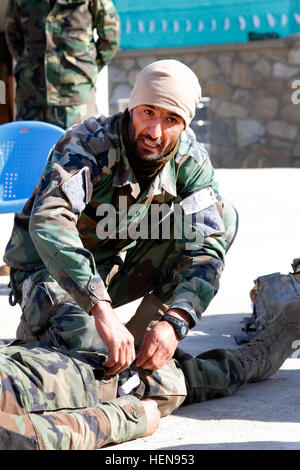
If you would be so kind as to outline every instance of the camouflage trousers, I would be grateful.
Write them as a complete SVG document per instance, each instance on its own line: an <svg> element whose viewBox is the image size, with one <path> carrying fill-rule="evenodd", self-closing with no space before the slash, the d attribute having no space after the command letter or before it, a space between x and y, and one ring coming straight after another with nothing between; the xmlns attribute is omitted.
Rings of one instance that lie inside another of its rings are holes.
<svg viewBox="0 0 300 470"><path fill-rule="evenodd" d="M195 358L181 350L177 350L175 359L170 360L165 366L158 371L132 370L139 373L140 382L130 395L119 396L120 377L116 376L108 378L101 366L102 360L100 353L81 353L61 351L49 345L40 343L19 344L0 347L0 449L38 449L47 450L96 449L110 443L119 443L142 436L146 429L147 423L142 398L153 398L157 403L162 415L168 415L183 403L190 403L230 395L243 383L240 367L232 352L223 350L210 351Z"/></svg>
<svg viewBox="0 0 300 470"><path fill-rule="evenodd" d="M90 103L67 106L29 106L19 101L16 106L17 110L16 120L36 120L50 123L58 126L64 129L67 129L75 124L77 124L99 112L95 103Z"/></svg>

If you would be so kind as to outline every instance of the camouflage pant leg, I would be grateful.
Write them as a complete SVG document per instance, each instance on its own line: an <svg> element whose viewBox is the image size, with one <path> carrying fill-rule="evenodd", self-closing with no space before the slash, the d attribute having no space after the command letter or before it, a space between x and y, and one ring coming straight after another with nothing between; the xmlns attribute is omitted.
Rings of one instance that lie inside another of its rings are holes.
<svg viewBox="0 0 300 470"><path fill-rule="evenodd" d="M34 106L36 107L26 105L26 104L19 101L17 101L16 104L16 119L17 121L28 120L32 120L45 121L45 117L44 108L43 106Z"/></svg>
<svg viewBox="0 0 300 470"><path fill-rule="evenodd" d="M86 103L82 104L68 106L60 106L56 107L52 106L47 106L46 111L46 121L59 126L65 129L67 129L75 124L78 124L84 120L98 113L96 103Z"/></svg>
<svg viewBox="0 0 300 470"><path fill-rule="evenodd" d="M154 289L158 286L163 285L168 292L172 291L171 283L173 270L177 264L178 254L175 249L175 240L139 240L135 247L129 250L126 255L125 261L122 267L112 279L108 286L108 292L112 300L112 303L115 308L142 297L148 292Z"/></svg>
<svg viewBox="0 0 300 470"><path fill-rule="evenodd" d="M95 328L93 317L88 315L85 311L81 309L69 294L59 286L59 285L45 269L34 272L29 276L26 272L18 270L12 273L22 311L20 322L17 331L16 337L21 340L32 341L38 340L48 342L57 347L69 350L98 350L102 348L104 344L99 337Z"/></svg>
<svg viewBox="0 0 300 470"><path fill-rule="evenodd" d="M138 369L139 376L145 386L144 398L152 398L156 401L162 416L168 415L178 408L182 403L187 404L205 401L216 398L220 398L234 394L240 386L245 383L243 370L241 365L230 350L220 349L216 349L205 352L195 357L179 348L177 348L173 359L169 360L161 369L153 371Z"/></svg>
<svg viewBox="0 0 300 470"><path fill-rule="evenodd" d="M127 396L84 410L76 410L69 412L38 415L31 413L26 416L20 416L0 414L0 425L17 432L22 433L38 441L40 448L61 450L76 449L96 449L110 442L119 442L141 436L145 429L145 422L137 423L134 419L135 413L129 411L129 407L134 402L134 409L143 413L143 409L139 400L131 396ZM188 386L188 393L185 403L192 403L227 396L234 393L243 382L241 378L242 374L233 356L229 351L218 349L201 354L195 358L180 350L176 352L176 357L184 373ZM144 396L156 400L163 416L168 415L182 403L185 399L183 375L175 361L169 361L168 365L157 371L138 371L145 385L145 392ZM125 401L126 406L120 406L120 400Z"/></svg>
<svg viewBox="0 0 300 470"><path fill-rule="evenodd" d="M70 411L58 411L45 414L30 413L25 415L16 415L0 411L0 438L3 430L13 433L8 434L9 447L0 441L0 450L22 450L25 441L20 439L23 435L27 440L25 449L56 450L93 450L98 449L109 443L120 443L141 437L146 430L147 422L143 405L135 396L126 396L87 408Z"/></svg>
<svg viewBox="0 0 300 470"><path fill-rule="evenodd" d="M36 107L28 106L23 103L17 103L17 115L16 120L37 120L47 122L58 126L64 129L66 129L81 122L89 117L99 113L95 103L88 103L70 106L34 106Z"/></svg>
<svg viewBox="0 0 300 470"><path fill-rule="evenodd" d="M35 430L41 450L91 450L98 449L109 443L119 443L138 438L142 436L146 429L147 422L144 408L140 400L133 396L123 396L115 399L84 410L80 410L64 413L58 412L44 415L30 414L28 416Z"/></svg>
<svg viewBox="0 0 300 470"><path fill-rule="evenodd" d="M183 372L175 359L170 359L163 367L158 370L151 371L138 368L138 373L141 380L145 387L144 391L143 398L151 398L156 401L157 405L162 417L170 414L180 406L185 401L187 393L186 382Z"/></svg>
<svg viewBox="0 0 300 470"><path fill-rule="evenodd" d="M243 371L241 366L230 350L220 349L216 349L205 352L195 357L184 351L178 347L174 356L178 362L184 374L187 385L187 396L185 404L206 401L215 398L225 397L235 393L240 386L245 383Z"/></svg>
<svg viewBox="0 0 300 470"><path fill-rule="evenodd" d="M154 371L149 371L138 369L139 375L145 386L145 392L144 397L151 397L156 401L162 416L167 416L184 403L185 404L206 401L211 399L224 397L234 394L240 386L244 384L244 374L241 365L230 350L220 349L216 349L205 352L195 357L179 348L177 348L173 359L169 360L161 369Z"/></svg>

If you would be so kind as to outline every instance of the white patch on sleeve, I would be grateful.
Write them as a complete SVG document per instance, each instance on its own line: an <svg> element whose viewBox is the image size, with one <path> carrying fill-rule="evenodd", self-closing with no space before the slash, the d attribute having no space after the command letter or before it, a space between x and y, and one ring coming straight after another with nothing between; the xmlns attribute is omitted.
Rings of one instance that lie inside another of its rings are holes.
<svg viewBox="0 0 300 470"><path fill-rule="evenodd" d="M63 183L62 188L64 192L71 204L74 213L80 213L85 207L89 200L87 174L89 171L88 167L84 167L69 179Z"/></svg>
<svg viewBox="0 0 300 470"><path fill-rule="evenodd" d="M216 195L211 187L207 187L196 192L184 199L180 202L185 214L192 214L203 210L209 207L217 202Z"/></svg>

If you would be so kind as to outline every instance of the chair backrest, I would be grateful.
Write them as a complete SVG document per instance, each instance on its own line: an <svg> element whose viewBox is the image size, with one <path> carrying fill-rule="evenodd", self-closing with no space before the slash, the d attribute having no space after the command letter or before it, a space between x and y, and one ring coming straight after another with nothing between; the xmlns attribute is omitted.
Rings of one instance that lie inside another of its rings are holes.
<svg viewBox="0 0 300 470"><path fill-rule="evenodd" d="M49 153L51 149L65 132L65 130L57 126L48 123L37 121L15 121L0 126L0 213L20 212L28 199L31 195L34 188L39 179L46 164Z"/></svg>

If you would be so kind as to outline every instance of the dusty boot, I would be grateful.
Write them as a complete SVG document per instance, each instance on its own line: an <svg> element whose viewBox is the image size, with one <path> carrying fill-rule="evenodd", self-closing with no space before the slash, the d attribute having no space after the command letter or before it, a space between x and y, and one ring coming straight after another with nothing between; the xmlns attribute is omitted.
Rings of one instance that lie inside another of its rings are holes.
<svg viewBox="0 0 300 470"><path fill-rule="evenodd" d="M126 325L126 327L131 333L135 339L135 344L138 345L142 340L146 331L149 331L160 319L165 313L169 307L161 302L154 294L147 293L144 297L136 312Z"/></svg>
<svg viewBox="0 0 300 470"><path fill-rule="evenodd" d="M242 365L245 374L244 378L245 382L254 382L263 380L269 377L277 371L288 357L300 347L300 298L296 298L288 303L283 309L282 312L272 324L263 330L249 342L233 352Z"/></svg>

